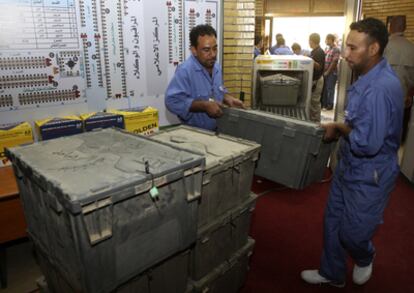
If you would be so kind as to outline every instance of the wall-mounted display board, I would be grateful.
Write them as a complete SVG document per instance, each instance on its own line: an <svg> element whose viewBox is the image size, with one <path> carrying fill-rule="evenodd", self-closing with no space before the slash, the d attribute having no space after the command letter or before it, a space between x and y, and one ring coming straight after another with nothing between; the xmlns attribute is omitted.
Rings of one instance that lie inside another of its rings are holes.
<svg viewBox="0 0 414 293"><path fill-rule="evenodd" d="M57 0L0 0L0 123L34 120L54 116L59 116L111 109L122 109L148 105L159 109L160 124L164 125L177 122L176 118L165 110L164 101L164 94L169 81L172 77L177 66L189 56L189 32L196 24L207 23L217 29L219 45L221 41L221 0Z"/></svg>

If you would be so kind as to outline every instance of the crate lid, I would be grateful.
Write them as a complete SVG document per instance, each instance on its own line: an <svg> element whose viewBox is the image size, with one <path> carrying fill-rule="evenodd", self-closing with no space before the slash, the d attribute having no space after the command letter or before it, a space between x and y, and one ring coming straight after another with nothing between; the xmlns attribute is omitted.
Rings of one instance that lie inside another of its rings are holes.
<svg viewBox="0 0 414 293"><path fill-rule="evenodd" d="M12 148L8 150L8 155L12 160L26 175L37 181L40 186L51 194L64 200L70 204L86 204L104 198L121 190L123 195L118 200L132 196L142 191L142 186L148 186L148 190L156 178L163 177L163 185L182 177L185 170L204 167L204 158L200 155L158 142L147 137L135 135L114 129L104 129L56 139L21 147Z"/></svg>
<svg viewBox="0 0 414 293"><path fill-rule="evenodd" d="M79 117L83 120L90 120L110 117L114 117L123 119L123 116L119 114L114 113L102 112L93 112L91 113L85 113L80 115Z"/></svg>
<svg viewBox="0 0 414 293"><path fill-rule="evenodd" d="M245 140L222 134L216 134L213 132L187 126L178 126L154 134L152 137L156 140L175 145L187 150L199 153L205 156L206 160L206 170L210 169L218 165L229 161L234 164L258 154L260 147L260 145L254 142Z"/></svg>
<svg viewBox="0 0 414 293"><path fill-rule="evenodd" d="M306 135L314 136L320 138L324 135L325 131L322 127L319 126L319 123L282 116L277 114L264 111L256 110L248 110L233 108L227 108L223 110L225 115L232 121L236 123L238 119L245 119L249 121L253 121L277 127L287 127L291 129L299 132ZM218 123L219 129L222 121L220 121L224 119L218 119Z"/></svg>

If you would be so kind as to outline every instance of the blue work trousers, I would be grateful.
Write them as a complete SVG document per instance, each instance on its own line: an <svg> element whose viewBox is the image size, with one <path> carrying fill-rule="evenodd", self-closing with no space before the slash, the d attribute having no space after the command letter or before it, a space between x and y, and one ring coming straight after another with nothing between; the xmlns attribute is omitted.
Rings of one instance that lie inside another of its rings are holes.
<svg viewBox="0 0 414 293"><path fill-rule="evenodd" d="M321 105L323 108L332 109L334 104L335 88L337 79L337 75L332 73L324 77L324 86L321 101Z"/></svg>
<svg viewBox="0 0 414 293"><path fill-rule="evenodd" d="M369 265L373 260L375 249L371 241L378 225L382 223L383 212L388 201L389 195L395 184L395 180L398 173L394 170L387 170L385 169L381 172L374 171L372 180L363 180L356 178L352 180L348 177L343 175L343 168L336 168L330 191L324 218L324 246L321 259L320 274L330 280L338 282L344 282L346 278L346 258L348 253L356 264L361 267ZM387 175L382 178L377 177L378 174ZM367 174L372 172L367 170Z"/></svg>

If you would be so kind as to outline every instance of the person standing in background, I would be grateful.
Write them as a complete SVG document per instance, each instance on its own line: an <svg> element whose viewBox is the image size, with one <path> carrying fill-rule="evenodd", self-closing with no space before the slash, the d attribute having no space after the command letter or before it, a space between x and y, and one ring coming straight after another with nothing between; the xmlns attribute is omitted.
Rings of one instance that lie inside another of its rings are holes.
<svg viewBox="0 0 414 293"><path fill-rule="evenodd" d="M262 54L263 44L263 40L261 36L257 35L255 37L254 57L255 59L258 56Z"/></svg>
<svg viewBox="0 0 414 293"><path fill-rule="evenodd" d="M343 56L358 79L347 90L347 103L344 122L334 122L320 125L326 130L324 138L327 142L341 137L338 153L338 162L333 177L324 216L324 226L323 249L319 269L302 271L301 276L304 281L311 284L328 284L338 287L345 287L347 267L347 257L350 256L354 262L352 278L355 284L362 285L368 281L372 275L373 263L376 252L372 239L378 227L383 221L383 214L399 173L397 152L399 147L403 112L402 98L403 94L398 78L386 60L382 57L388 38L386 26L379 19L367 18L351 24Z"/></svg>
<svg viewBox="0 0 414 293"><path fill-rule="evenodd" d="M335 36L332 34L327 34L325 42L328 47L325 52L325 61L323 77L324 77L324 83L321 102L323 108L327 110L332 110L333 108L335 92L335 88L338 74L337 68L340 56L340 51L335 42Z"/></svg>
<svg viewBox="0 0 414 293"><path fill-rule="evenodd" d="M401 15L391 17L389 31L390 35L388 44L384 52L384 56L387 60L398 76L402 86L403 87L405 111L404 116L402 140L404 143L406 136L411 113L412 99L410 95L414 90L414 44L404 37L404 32L406 28L406 17Z"/></svg>
<svg viewBox="0 0 414 293"><path fill-rule="evenodd" d="M295 42L295 43L292 44L291 48L294 54L297 55L308 56L310 55L309 51L305 50L301 48L300 44L299 44Z"/></svg>
<svg viewBox="0 0 414 293"><path fill-rule="evenodd" d="M297 55L303 55L301 47L298 43L296 43L296 42L292 44L291 48L294 54Z"/></svg>
<svg viewBox="0 0 414 293"><path fill-rule="evenodd" d="M314 122L320 122L321 114L321 97L323 86L323 75L325 59L325 54L323 50L320 46L320 35L316 33L312 33L309 37L309 44L312 50L309 56L314 60L313 77L312 90L310 108L310 120Z"/></svg>
<svg viewBox="0 0 414 293"><path fill-rule="evenodd" d="M293 55L293 53L289 47L285 45L285 40L283 37L279 37L277 40L276 48L272 51L271 50L271 54L276 55Z"/></svg>
<svg viewBox="0 0 414 293"><path fill-rule="evenodd" d="M278 47L278 43L280 38L283 38L283 35L280 33L279 33L275 35L276 42L277 43L269 48L269 53L272 54L273 54L273 53Z"/></svg>

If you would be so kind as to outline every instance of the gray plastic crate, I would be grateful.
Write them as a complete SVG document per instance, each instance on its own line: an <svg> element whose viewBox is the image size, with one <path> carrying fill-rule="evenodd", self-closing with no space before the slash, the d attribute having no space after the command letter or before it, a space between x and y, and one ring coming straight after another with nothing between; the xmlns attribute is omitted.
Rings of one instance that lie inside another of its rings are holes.
<svg viewBox="0 0 414 293"><path fill-rule="evenodd" d="M255 174L284 185L291 188L302 189L314 182L322 180L330 154L335 144L333 143L326 143L322 139L326 131L315 123L293 119L288 117L283 117L273 114L260 111L229 108L224 109L224 115L218 119L218 130L223 133L249 140L255 141L262 146L258 165L255 171Z"/></svg>
<svg viewBox="0 0 414 293"><path fill-rule="evenodd" d="M143 137L112 129L106 129L57 139L7 150L7 154L12 160L24 208L29 234L46 253L49 261L57 267L67 282L78 292L107 292L175 253L185 249L195 242L197 235L197 224L198 203L196 199L200 196L205 159L199 155ZM158 187L158 195L155 199L149 194L153 187Z"/></svg>
<svg viewBox="0 0 414 293"><path fill-rule="evenodd" d="M198 238L195 246L191 249L190 262L190 277L194 280L198 280L202 278L212 270L230 257L247 243L251 220L251 216L256 204L257 195L252 193L244 202L234 209L218 218L213 222L203 227L198 233Z"/></svg>
<svg viewBox="0 0 414 293"><path fill-rule="evenodd" d="M188 284L188 273L189 251L188 249L158 264L145 272L121 285L116 289L111 292L115 293L167 293L181 293L186 291ZM48 272L44 276L36 281L41 293L72 293L76 292L65 280L59 271L59 268L50 263L45 253L38 249L38 262L41 266L43 271Z"/></svg>
<svg viewBox="0 0 414 293"><path fill-rule="evenodd" d="M40 268L43 274L43 276L37 280L37 284L39 289L41 293L73 293L77 291L63 278L59 272L51 262L50 258L48 257L48 253L35 244L34 243L36 261Z"/></svg>
<svg viewBox="0 0 414 293"><path fill-rule="evenodd" d="M230 257L230 258L214 269L207 275L198 281L190 280L190 285L186 293L192 292L203 293L207 292L212 293L237 293L244 284L249 267L249 259L253 251L255 241L251 238L249 238L247 244L238 251Z"/></svg>
<svg viewBox="0 0 414 293"><path fill-rule="evenodd" d="M300 80L289 76L285 75L279 73L264 77L260 76L261 102L264 105L288 106L292 106L297 104L299 94L300 84Z"/></svg>
<svg viewBox="0 0 414 293"><path fill-rule="evenodd" d="M147 292L154 293L180 293L185 292L188 284L188 272L189 250L188 250L173 256L147 271L138 277L131 280L119 287L116 291L116 293L137 293L135 292L143 293Z"/></svg>
<svg viewBox="0 0 414 293"><path fill-rule="evenodd" d="M203 184L198 217L198 227L202 227L215 220L224 213L236 207L249 198L255 164L258 158L260 146L256 143L224 135L216 135L215 133L185 126L180 126L156 133L151 138L177 146L190 151L198 152L206 157L206 165L203 176Z"/></svg>

